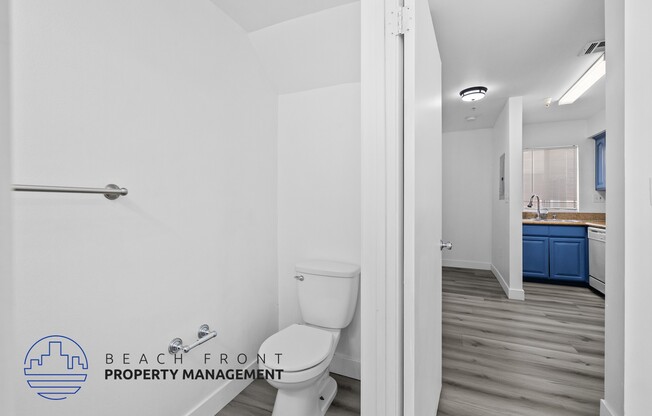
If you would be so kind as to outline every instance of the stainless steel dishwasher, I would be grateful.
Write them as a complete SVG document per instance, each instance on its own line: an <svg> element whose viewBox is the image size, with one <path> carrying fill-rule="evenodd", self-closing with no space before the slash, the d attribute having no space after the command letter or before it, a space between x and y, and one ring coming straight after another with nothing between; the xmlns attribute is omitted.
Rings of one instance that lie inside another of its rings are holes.
<svg viewBox="0 0 652 416"><path fill-rule="evenodd" d="M590 286L604 294L605 292L605 256L606 234L606 229L592 227L588 227L589 254L589 282Z"/></svg>

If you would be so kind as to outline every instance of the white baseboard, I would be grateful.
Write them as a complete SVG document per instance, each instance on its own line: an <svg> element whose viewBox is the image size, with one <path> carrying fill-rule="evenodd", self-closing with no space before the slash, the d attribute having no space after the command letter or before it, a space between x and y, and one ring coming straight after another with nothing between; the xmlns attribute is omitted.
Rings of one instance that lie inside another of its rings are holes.
<svg viewBox="0 0 652 416"><path fill-rule="evenodd" d="M187 413L186 416L213 416L226 406L230 402L254 380L252 378L247 380L230 380L219 387L211 394L194 408ZM257 365L256 361L254 360L244 368L247 370L256 369Z"/></svg>
<svg viewBox="0 0 652 416"><path fill-rule="evenodd" d="M447 259L443 259L442 263L444 267L451 267L467 269L491 270L491 263L472 261L463 260Z"/></svg>
<svg viewBox="0 0 652 416"><path fill-rule="evenodd" d="M431 414L437 415L439 406L441 399L441 394L443 386L442 387L442 382L439 382L436 389L436 394L437 400L435 408L433 413Z"/></svg>
<svg viewBox="0 0 652 416"><path fill-rule="evenodd" d="M330 372L358 380L362 379L361 378L361 364L359 359L355 359L347 356L336 353L333 358L330 365L329 370Z"/></svg>
<svg viewBox="0 0 652 416"><path fill-rule="evenodd" d="M610 409L604 399L601 399L600 404L600 416L618 416L617 414Z"/></svg>
<svg viewBox="0 0 652 416"><path fill-rule="evenodd" d="M490 269L500 284L503 290L509 299L514 300L525 300L525 294L523 289L514 289L510 288L505 279L495 266L492 264Z"/></svg>
<svg viewBox="0 0 652 416"><path fill-rule="evenodd" d="M523 289L514 289L510 288L509 291L508 298L512 300L519 300L524 301L525 299L525 294Z"/></svg>
<svg viewBox="0 0 652 416"><path fill-rule="evenodd" d="M509 286L502 275L498 270L493 264L491 264L490 269L494 275L501 286L503 290L508 297L509 299Z"/></svg>

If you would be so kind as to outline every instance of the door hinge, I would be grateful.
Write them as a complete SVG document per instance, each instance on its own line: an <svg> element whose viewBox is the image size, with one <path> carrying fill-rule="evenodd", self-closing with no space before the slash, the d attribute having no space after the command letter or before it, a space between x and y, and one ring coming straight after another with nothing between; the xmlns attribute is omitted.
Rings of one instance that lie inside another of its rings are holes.
<svg viewBox="0 0 652 416"><path fill-rule="evenodd" d="M407 32L411 30L411 25L413 19L411 13L411 8L408 6L402 6L390 12L387 20L390 27L390 33L396 36L403 35Z"/></svg>

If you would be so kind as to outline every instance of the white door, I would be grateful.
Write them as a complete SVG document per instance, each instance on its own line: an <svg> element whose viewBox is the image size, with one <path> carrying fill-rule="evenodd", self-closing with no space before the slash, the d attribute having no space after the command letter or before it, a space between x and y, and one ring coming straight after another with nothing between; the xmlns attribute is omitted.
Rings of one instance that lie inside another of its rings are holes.
<svg viewBox="0 0 652 416"><path fill-rule="evenodd" d="M405 12L409 20L404 36L404 243L404 416L432 416L436 414L442 382L442 351L441 347L442 297L441 293L442 263L440 244L442 232L442 146L441 63L429 7L427 0L407 0Z"/></svg>

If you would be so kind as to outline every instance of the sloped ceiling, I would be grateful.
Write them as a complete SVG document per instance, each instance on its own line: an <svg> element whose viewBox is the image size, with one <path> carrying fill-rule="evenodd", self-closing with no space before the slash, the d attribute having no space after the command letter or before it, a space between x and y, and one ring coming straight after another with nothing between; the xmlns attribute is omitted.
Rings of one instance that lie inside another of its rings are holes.
<svg viewBox="0 0 652 416"><path fill-rule="evenodd" d="M360 62L361 58L360 39L360 2L349 4L281 23L250 33L250 39L264 67L281 94L294 92L360 81Z"/></svg>
<svg viewBox="0 0 652 416"><path fill-rule="evenodd" d="M248 32L251 32L289 20L314 13L337 6L358 1L359 0L211 0L243 28Z"/></svg>

